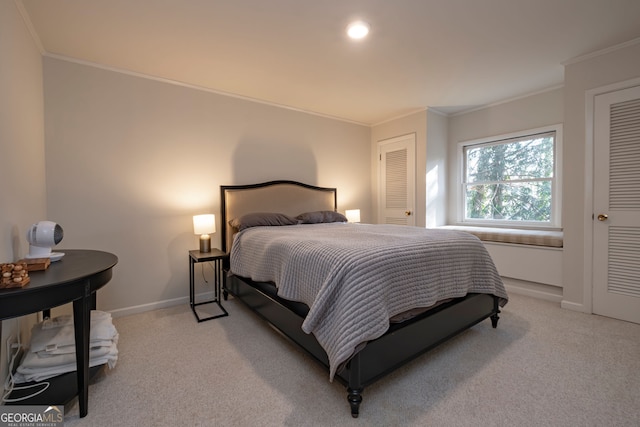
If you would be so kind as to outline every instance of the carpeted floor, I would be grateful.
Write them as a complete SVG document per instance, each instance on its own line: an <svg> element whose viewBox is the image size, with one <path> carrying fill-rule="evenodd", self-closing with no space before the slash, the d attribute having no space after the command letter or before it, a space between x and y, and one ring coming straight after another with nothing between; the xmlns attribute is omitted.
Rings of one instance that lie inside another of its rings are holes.
<svg viewBox="0 0 640 427"><path fill-rule="evenodd" d="M114 319L120 335L118 365L98 378L89 390L89 415L79 420L77 402L66 408L65 426L80 426L383 426L640 426L640 325L560 309L557 304L517 295L510 295L511 299L504 309L497 330L487 320L365 389L360 418L351 418L344 387L337 382L329 383L327 371L275 332L238 302L230 299L225 305L231 316L197 324L187 305Z"/></svg>

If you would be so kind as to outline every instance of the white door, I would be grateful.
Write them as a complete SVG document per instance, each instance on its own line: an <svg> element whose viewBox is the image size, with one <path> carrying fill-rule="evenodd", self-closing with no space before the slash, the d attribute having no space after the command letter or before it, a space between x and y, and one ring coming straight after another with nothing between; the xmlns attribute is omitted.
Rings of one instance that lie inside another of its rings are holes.
<svg viewBox="0 0 640 427"><path fill-rule="evenodd" d="M633 322L640 323L640 86L595 96L594 139L594 175L593 264L593 313Z"/></svg>
<svg viewBox="0 0 640 427"><path fill-rule="evenodd" d="M415 134L410 134L378 142L379 151L380 169L379 218L378 222L388 224L415 225Z"/></svg>

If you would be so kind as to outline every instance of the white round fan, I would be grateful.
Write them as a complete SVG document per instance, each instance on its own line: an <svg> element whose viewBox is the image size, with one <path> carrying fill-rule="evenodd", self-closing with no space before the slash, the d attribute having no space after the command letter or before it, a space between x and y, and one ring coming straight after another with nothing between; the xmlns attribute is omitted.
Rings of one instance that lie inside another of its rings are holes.
<svg viewBox="0 0 640 427"><path fill-rule="evenodd" d="M29 254L25 257L30 259L37 258L49 258L53 261L57 261L64 256L64 253L51 252L51 248L59 243L63 237L63 230L60 225L51 221L40 221L32 225L27 231L26 237L29 244Z"/></svg>

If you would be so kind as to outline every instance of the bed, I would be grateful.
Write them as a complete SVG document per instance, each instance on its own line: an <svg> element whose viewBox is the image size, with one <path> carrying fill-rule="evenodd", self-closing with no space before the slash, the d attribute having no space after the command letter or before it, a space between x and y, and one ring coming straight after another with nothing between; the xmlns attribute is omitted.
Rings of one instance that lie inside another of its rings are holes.
<svg viewBox="0 0 640 427"><path fill-rule="evenodd" d="M500 309L508 299L494 265L479 239L467 233L447 230L433 231L411 227L344 223L337 211L337 192L335 188L318 187L293 181L273 181L260 184L221 186L222 249L231 254L223 289L225 299L230 293L328 369L330 378L345 384L352 417L358 417L365 387L436 346L487 318L497 327ZM309 224L298 224L301 219L308 220Z"/></svg>

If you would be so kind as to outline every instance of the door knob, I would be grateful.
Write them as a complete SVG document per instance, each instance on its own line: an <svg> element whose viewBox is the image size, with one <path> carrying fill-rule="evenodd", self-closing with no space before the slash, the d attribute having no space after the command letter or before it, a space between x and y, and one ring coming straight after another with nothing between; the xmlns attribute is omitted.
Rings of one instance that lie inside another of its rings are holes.
<svg viewBox="0 0 640 427"><path fill-rule="evenodd" d="M606 221L608 219L608 215L606 214L599 214L597 217L598 220L601 221Z"/></svg>
<svg viewBox="0 0 640 427"><path fill-rule="evenodd" d="M411 211L405 211L405 215L408 216L412 215L411 214Z"/></svg>

